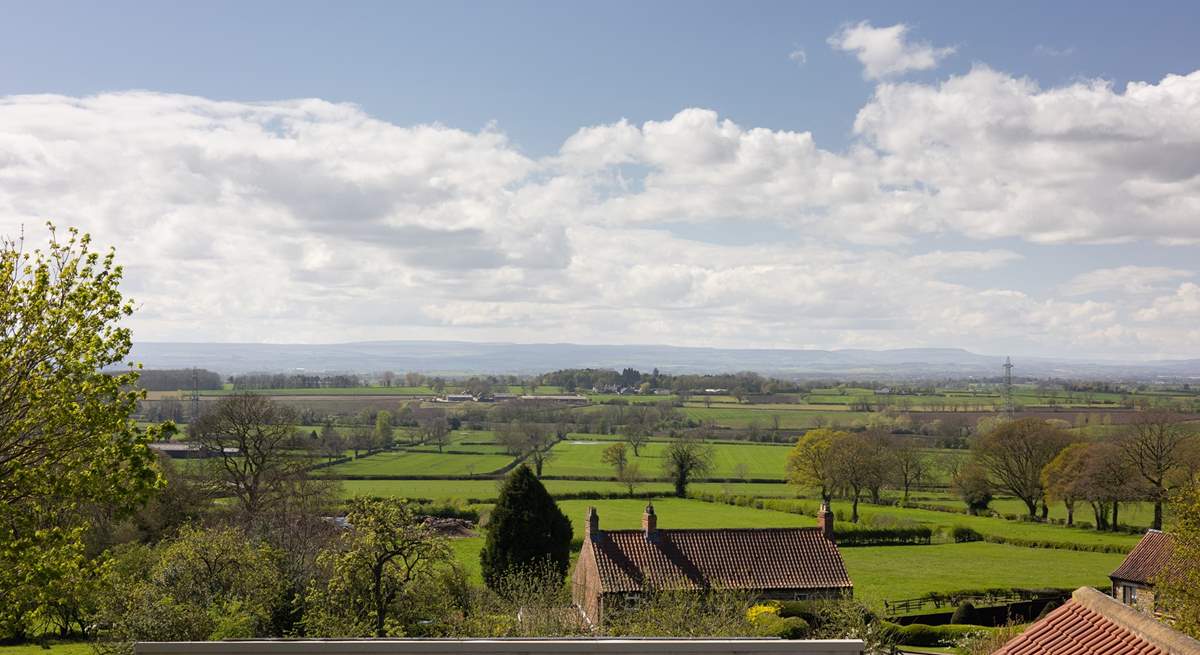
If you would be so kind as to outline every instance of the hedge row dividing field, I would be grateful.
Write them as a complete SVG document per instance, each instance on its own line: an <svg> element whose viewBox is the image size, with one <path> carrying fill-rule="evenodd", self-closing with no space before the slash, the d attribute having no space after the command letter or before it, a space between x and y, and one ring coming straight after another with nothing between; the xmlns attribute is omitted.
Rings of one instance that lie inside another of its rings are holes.
<svg viewBox="0 0 1200 655"><path fill-rule="evenodd" d="M428 452L389 451L378 453L324 469L327 475L337 477L343 476L402 475L452 476L485 475L502 469L513 461L512 456L493 454L455 454Z"/></svg>
<svg viewBox="0 0 1200 655"><path fill-rule="evenodd" d="M859 504L860 521L866 526L907 525L922 525L935 529L951 529L956 526L971 528L982 535L1014 540L1044 548L1111 549L1126 552L1136 544L1140 537L1136 535L1103 532L1039 523L1012 521L999 518L958 514L921 509ZM711 498L718 503L736 503L747 502L754 505L811 515L815 515L817 500ZM832 507L839 521L845 521L850 509L845 501L835 500Z"/></svg>

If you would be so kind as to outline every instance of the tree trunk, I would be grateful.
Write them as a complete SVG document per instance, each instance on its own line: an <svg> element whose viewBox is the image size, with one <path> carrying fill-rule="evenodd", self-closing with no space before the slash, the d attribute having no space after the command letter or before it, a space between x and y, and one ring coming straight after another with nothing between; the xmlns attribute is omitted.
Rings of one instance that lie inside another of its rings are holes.
<svg viewBox="0 0 1200 655"><path fill-rule="evenodd" d="M1037 514L1037 499L1022 499L1027 506L1028 516L1032 518L1036 518Z"/></svg>
<svg viewBox="0 0 1200 655"><path fill-rule="evenodd" d="M857 523L859 520L858 507L859 503L860 493L856 491L853 496L851 523Z"/></svg>
<svg viewBox="0 0 1200 655"><path fill-rule="evenodd" d="M1066 504L1067 514L1067 526L1074 526L1073 513L1073 503L1069 504Z"/></svg>
<svg viewBox="0 0 1200 655"><path fill-rule="evenodd" d="M1160 496L1160 498L1156 499L1154 506L1154 515L1152 528L1156 530L1161 530L1163 521L1163 503Z"/></svg>
<svg viewBox="0 0 1200 655"><path fill-rule="evenodd" d="M1112 520L1111 529L1114 533L1119 530L1119 501L1114 501L1113 504Z"/></svg>
<svg viewBox="0 0 1200 655"><path fill-rule="evenodd" d="M1043 497L1041 507L1041 520L1046 521L1048 517L1048 506L1045 499Z"/></svg>

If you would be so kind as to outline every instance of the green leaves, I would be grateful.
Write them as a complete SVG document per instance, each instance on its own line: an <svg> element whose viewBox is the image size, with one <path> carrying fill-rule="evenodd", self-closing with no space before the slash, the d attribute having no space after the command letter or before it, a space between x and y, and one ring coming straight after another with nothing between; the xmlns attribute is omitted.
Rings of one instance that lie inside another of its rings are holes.
<svg viewBox="0 0 1200 655"><path fill-rule="evenodd" d="M124 275L111 250L103 255L91 250L91 238L71 228L63 240L51 224L48 247L26 252L22 242L0 242L0 504L8 508L0 522L0 634L19 632L26 617L45 603L38 585L70 571L80 546L83 505L103 505L120 512L133 510L161 483L147 444L157 436L158 428L138 430L128 418L144 394L135 388L136 367L112 376L101 369L122 363L131 348L131 334L119 321L133 313L134 306L118 289Z"/></svg>

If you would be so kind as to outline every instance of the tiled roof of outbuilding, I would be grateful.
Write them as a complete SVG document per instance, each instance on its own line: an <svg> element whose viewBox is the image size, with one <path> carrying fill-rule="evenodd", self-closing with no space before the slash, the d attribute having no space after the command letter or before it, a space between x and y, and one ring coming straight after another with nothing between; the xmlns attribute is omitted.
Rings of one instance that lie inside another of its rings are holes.
<svg viewBox="0 0 1200 655"><path fill-rule="evenodd" d="M657 529L652 540L641 530L603 531L593 543L602 592L633 592L648 589L682 589L711 588L767 590L774 589L850 589L852 585L836 545L825 538L819 528L759 528L755 529Z"/></svg>
<svg viewBox="0 0 1200 655"><path fill-rule="evenodd" d="M1169 560L1173 543L1173 539L1170 534L1156 530L1149 530L1126 557L1121 564L1109 577L1115 579L1145 584L1152 584L1153 579L1166 565Z"/></svg>
<svg viewBox="0 0 1200 655"><path fill-rule="evenodd" d="M1075 591L1071 600L1033 624L1021 634L996 651L994 655L1193 655L1200 652L1200 642L1190 638L1157 621L1150 615L1126 606L1098 591L1085 587Z"/></svg>

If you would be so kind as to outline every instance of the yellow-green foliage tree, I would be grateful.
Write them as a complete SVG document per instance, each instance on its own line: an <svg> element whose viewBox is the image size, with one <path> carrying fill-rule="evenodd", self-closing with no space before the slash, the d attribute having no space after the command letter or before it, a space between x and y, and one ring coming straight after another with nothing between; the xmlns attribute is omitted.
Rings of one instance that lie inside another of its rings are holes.
<svg viewBox="0 0 1200 655"><path fill-rule="evenodd" d="M0 628L0 635L19 635L45 618L38 615L56 599L49 596L60 578L79 568L83 555L82 537L87 526L83 507L104 506L120 512L133 510L161 482L148 443L159 436L158 430L138 431L129 417L143 393L135 388L136 371L110 375L100 371L123 362L131 348L131 332L120 322L132 314L134 305L120 294L122 271L112 250L103 255L91 250L89 236L72 230L61 240L52 227L48 247L27 252L22 241L0 243L0 508Z"/></svg>
<svg viewBox="0 0 1200 655"><path fill-rule="evenodd" d="M451 555L446 542L416 516L412 505L400 499L373 499L358 497L349 501L346 518L348 526L334 547L321 553L317 562L323 573L322 581L309 588L304 624L309 635L329 637L364 637L405 636L406 617L411 617L414 609L425 606L416 592L435 577L439 568L448 565Z"/></svg>
<svg viewBox="0 0 1200 655"><path fill-rule="evenodd" d="M806 431L789 453L786 468L787 482L802 488L819 488L824 501L829 502L833 488L835 469L834 447L835 443L849 436L847 432L825 428Z"/></svg>
<svg viewBox="0 0 1200 655"><path fill-rule="evenodd" d="M1200 638L1200 488L1195 482L1177 495L1173 507L1176 517L1173 548L1169 562L1156 581L1157 601L1172 619L1176 628L1196 638Z"/></svg>

